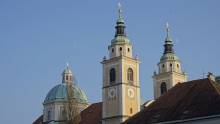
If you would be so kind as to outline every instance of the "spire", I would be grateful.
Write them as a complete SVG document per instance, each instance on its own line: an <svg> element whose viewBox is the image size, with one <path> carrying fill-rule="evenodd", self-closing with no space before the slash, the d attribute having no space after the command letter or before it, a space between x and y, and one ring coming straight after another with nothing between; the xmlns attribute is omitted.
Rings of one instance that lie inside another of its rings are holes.
<svg viewBox="0 0 220 124"><path fill-rule="evenodd" d="M171 41L172 43L172 39L170 35L170 27L168 21L166 24L166 30L167 34L165 42L166 41Z"/></svg>
<svg viewBox="0 0 220 124"><path fill-rule="evenodd" d="M166 24L166 31L167 35L166 35L164 47L165 49L164 50L164 54L170 53L174 53L172 39L170 35L170 27L168 21Z"/></svg>
<svg viewBox="0 0 220 124"><path fill-rule="evenodd" d="M119 19L123 19L122 12L122 7L120 1L118 4L118 10L119 18L118 16Z"/></svg>
<svg viewBox="0 0 220 124"><path fill-rule="evenodd" d="M118 17L117 22L115 27L116 29L115 37L120 36L126 36L125 31L125 24L122 13L122 7L120 3L118 3Z"/></svg>

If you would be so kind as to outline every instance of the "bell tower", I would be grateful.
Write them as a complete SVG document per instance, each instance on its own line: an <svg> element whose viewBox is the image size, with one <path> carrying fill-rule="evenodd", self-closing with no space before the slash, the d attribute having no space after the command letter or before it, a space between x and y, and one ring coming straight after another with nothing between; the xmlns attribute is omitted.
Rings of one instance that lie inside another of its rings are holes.
<svg viewBox="0 0 220 124"><path fill-rule="evenodd" d="M165 93L171 88L176 85L176 84L185 82L187 81L187 77L186 73L182 71L181 67L181 63L180 59L176 56L174 52L172 39L170 35L170 28L168 22L166 25L166 29L167 35L165 39L164 50L164 52L161 58L160 57L160 61L158 64L158 73L156 72L155 71L153 76L154 86L154 97L155 99L159 97Z"/></svg>
<svg viewBox="0 0 220 124"><path fill-rule="evenodd" d="M140 63L138 59L133 57L132 52L132 45L130 41L127 37L125 31L126 25L125 27L125 22L122 16L122 10L119 2L118 9L119 15L116 23L115 30L115 36L108 47L109 54L108 58L104 57L102 62L103 68L103 77L102 100L103 104L102 113L102 124L119 124L124 121L131 116L140 111L140 93L139 70L139 63Z"/></svg>

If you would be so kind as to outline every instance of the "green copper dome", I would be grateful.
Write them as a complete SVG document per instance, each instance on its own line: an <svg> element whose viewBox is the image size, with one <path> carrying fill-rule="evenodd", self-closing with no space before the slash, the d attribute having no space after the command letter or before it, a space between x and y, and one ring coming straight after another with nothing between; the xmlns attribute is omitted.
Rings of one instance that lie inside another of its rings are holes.
<svg viewBox="0 0 220 124"><path fill-rule="evenodd" d="M123 18L118 18L117 21L117 23L122 25L123 27L125 22Z"/></svg>
<svg viewBox="0 0 220 124"><path fill-rule="evenodd" d="M48 93L44 101L44 105L45 103L54 102L66 102L68 99L67 89L68 87L66 86L72 86L73 97L78 103L87 104L88 102L87 97L84 92L84 91L79 88L76 84L77 84L77 81L73 75L73 74L67 63L67 66L62 73L62 84L57 85L52 88Z"/></svg>
<svg viewBox="0 0 220 124"><path fill-rule="evenodd" d="M130 44L130 40L125 36L117 36L113 39L112 39L111 43L112 45L117 44L122 44L126 43Z"/></svg>
<svg viewBox="0 0 220 124"><path fill-rule="evenodd" d="M59 101L63 102L67 101L67 85L66 83L62 83L62 84L57 85L50 90L45 99L44 102L45 103L51 102L55 102ZM86 95L85 95L84 91L79 88L78 86L74 85L72 85L73 90L71 90L75 93L73 93L74 95L74 99L78 100L76 101L83 104L88 104L88 100Z"/></svg>
<svg viewBox="0 0 220 124"><path fill-rule="evenodd" d="M115 30L116 28L115 35L114 39L112 39L111 44L111 45L126 44L130 44L130 40L126 37L125 27L126 29L124 18L123 20L122 11L121 5L119 2L118 7L118 11L119 15L116 23Z"/></svg>
<svg viewBox="0 0 220 124"><path fill-rule="evenodd" d="M167 53L163 55L160 59L160 61L169 60L175 60L179 61L179 58L173 53Z"/></svg>

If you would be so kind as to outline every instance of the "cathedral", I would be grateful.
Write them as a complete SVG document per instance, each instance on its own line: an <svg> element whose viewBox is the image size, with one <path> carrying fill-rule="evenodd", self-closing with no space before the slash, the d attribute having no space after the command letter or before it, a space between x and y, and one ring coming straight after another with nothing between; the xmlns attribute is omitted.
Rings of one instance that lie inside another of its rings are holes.
<svg viewBox="0 0 220 124"><path fill-rule="evenodd" d="M66 108L69 99L73 99L75 101L74 108L80 112L80 120L79 124L149 124L153 123L170 124L178 123L193 124L198 124L202 123L207 124L220 124L220 91L219 78L210 73L207 78L189 81L186 73L182 71L180 58L175 53L169 24L166 25L166 36L164 42L164 51L157 65L158 67L158 71L153 73L152 80L154 91L154 100L150 100L141 105L140 91L139 68L140 61L138 57L133 56L133 48L132 41L130 41L126 34L126 27L121 5L118 6L118 16L115 28L115 35L108 46L108 56L103 58L102 63L101 61L103 71L102 75L103 79L102 86L102 102L89 104L87 97L83 90L78 85L72 71L68 65L67 66L62 73L62 81L51 89L46 96L43 102L44 109L41 116L32 123L35 124L65 124L68 118ZM70 93L74 94L71 96L68 94Z"/></svg>

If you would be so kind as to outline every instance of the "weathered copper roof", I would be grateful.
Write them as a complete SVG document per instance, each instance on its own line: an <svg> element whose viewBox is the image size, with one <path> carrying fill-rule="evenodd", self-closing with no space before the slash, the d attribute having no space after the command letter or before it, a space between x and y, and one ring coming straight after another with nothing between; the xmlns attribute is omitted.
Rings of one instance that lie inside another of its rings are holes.
<svg viewBox="0 0 220 124"><path fill-rule="evenodd" d="M167 92L167 93L163 95L157 99L150 105L143 110L132 117L122 124L145 124L163 122L178 120L190 119L193 118L202 117L220 114L220 85L207 78L205 79L195 80L183 83L178 84Z"/></svg>
<svg viewBox="0 0 220 124"><path fill-rule="evenodd" d="M42 115L36 119L32 124L43 124L43 115Z"/></svg>
<svg viewBox="0 0 220 124"><path fill-rule="evenodd" d="M62 84L57 85L52 88L48 93L45 99L43 104L45 104L50 102L63 101L67 101L67 85L66 83L62 83ZM86 95L84 91L76 85L72 85L72 87L73 91L72 89L74 96L72 97L76 99L78 103L87 104L88 104L88 100Z"/></svg>

